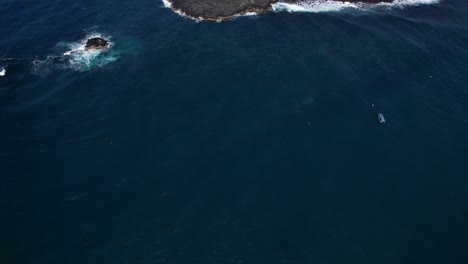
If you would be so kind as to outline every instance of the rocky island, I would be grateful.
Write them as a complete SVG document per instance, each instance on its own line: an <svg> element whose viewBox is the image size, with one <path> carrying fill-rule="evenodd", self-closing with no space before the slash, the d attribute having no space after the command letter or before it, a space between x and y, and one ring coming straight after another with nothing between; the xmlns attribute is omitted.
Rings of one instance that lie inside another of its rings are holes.
<svg viewBox="0 0 468 264"><path fill-rule="evenodd" d="M109 42L103 38L99 37L95 37L88 39L85 45L85 50L97 50L106 48L109 46Z"/></svg>
<svg viewBox="0 0 468 264"><path fill-rule="evenodd" d="M309 2L307 3L320 2L325 2L322 0L274 0L164 0L166 4L175 11L192 18L197 19L210 20L214 21L221 20L233 17L233 16L245 14L250 12L261 13L272 10L272 4L277 3L284 3L291 4ZM384 3L390 3L394 0L349 0L345 1L334 1L337 2L360 3L370 4Z"/></svg>

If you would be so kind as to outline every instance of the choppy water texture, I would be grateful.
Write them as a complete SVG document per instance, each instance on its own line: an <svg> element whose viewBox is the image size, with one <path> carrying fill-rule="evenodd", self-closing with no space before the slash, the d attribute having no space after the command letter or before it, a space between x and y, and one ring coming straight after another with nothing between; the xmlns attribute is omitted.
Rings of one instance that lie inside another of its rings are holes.
<svg viewBox="0 0 468 264"><path fill-rule="evenodd" d="M0 8L0 67L6 70L0 78L0 198L1 210L0 263L16 264L189 263L468 263L468 108L468 5L463 0L450 0L402 7L348 8L327 12L271 12L257 16L241 17L220 23L197 22L177 15L157 0L50 1L2 1ZM112 45L107 51L87 52L82 49L86 37L98 34L110 38ZM377 121L377 112L383 112L388 123L380 125Z"/></svg>

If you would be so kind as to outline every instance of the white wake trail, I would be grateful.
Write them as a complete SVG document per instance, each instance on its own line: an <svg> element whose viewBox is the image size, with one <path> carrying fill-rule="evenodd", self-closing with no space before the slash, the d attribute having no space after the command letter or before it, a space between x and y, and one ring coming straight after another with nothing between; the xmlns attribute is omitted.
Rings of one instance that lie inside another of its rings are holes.
<svg viewBox="0 0 468 264"><path fill-rule="evenodd" d="M391 3L381 3L373 4L360 2L358 3L353 3L345 1L321 0L304 0L293 4L280 2L272 4L273 11L278 12L284 11L292 13L295 12L307 12L311 13L330 12L337 12L342 10L347 9L370 10L374 8L384 7L391 8L402 8L410 6L417 6L422 5L435 4L440 2L440 0L396 0Z"/></svg>

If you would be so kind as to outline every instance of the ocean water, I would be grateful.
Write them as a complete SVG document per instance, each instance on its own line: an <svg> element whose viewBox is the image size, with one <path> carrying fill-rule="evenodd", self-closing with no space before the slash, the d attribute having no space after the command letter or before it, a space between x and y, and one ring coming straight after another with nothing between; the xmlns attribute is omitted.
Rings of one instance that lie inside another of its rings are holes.
<svg viewBox="0 0 468 264"><path fill-rule="evenodd" d="M0 79L0 264L127 264L166 263L171 264L248 263L426 263L468 263L468 4L465 0L407 1L405 5L370 8L303 3L300 10L284 6L273 12L221 22L197 22L177 15L158 0L121 1L3 0L0 4L0 67L6 69ZM87 37L99 35L111 39L111 48L101 52L84 52L83 44ZM376 114L383 113L388 123L379 125Z"/></svg>

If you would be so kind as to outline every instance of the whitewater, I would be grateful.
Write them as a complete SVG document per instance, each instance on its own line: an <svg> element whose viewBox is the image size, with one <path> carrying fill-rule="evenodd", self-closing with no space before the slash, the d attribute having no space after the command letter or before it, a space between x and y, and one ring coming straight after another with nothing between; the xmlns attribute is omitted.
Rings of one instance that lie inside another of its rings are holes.
<svg viewBox="0 0 468 264"><path fill-rule="evenodd" d="M63 42L57 44L56 49L59 51L55 54L50 54L45 56L45 58L35 58L31 64L31 72L36 75L40 75L44 76L58 70L72 70L82 72L98 67L102 67L118 59L118 53L111 48L115 45L111 40L111 36L101 33L96 33L94 32L87 35L79 41L69 43ZM109 40L109 46L107 49L93 50L85 50L86 41L91 38L96 38L94 37L104 38Z"/></svg>
<svg viewBox="0 0 468 264"><path fill-rule="evenodd" d="M384 7L389 8L402 8L412 6L426 5L431 4L436 4L441 0L396 0L391 3L384 3L384 2L376 4L362 3L353 3L345 1L334 1L324 0L326 1L318 0L319 1L311 0L305 0L293 4L280 2L272 4L273 11L278 12L284 11L292 13L297 12L308 12L312 13L329 12L335 12L347 9L369 10L373 10Z"/></svg>

